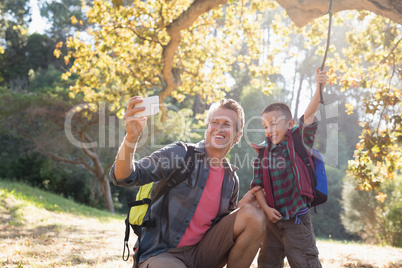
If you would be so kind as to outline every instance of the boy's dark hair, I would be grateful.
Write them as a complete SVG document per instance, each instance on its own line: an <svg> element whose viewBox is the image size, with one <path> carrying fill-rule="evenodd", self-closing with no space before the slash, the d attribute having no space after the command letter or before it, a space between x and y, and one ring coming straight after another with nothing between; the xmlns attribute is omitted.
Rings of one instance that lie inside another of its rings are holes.
<svg viewBox="0 0 402 268"><path fill-rule="evenodd" d="M279 111L283 113L286 117L288 120L292 119L292 114L290 109L288 105L284 103L278 102L274 103L272 103L265 108L262 112L261 114L262 116L265 112L266 113L273 111Z"/></svg>

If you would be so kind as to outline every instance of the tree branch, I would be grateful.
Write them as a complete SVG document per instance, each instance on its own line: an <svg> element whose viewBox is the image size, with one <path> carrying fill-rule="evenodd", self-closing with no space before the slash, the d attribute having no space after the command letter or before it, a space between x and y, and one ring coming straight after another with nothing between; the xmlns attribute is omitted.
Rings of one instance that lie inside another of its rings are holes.
<svg viewBox="0 0 402 268"><path fill-rule="evenodd" d="M37 149L42 153L48 156L57 161L63 162L76 165L82 165L86 167L89 171L95 175L96 174L94 169L86 162L82 159L75 160L71 159L64 158L46 150L32 137L27 133L16 125L15 123L8 119L7 120L12 126L16 128L16 130L33 143L34 143Z"/></svg>
<svg viewBox="0 0 402 268"><path fill-rule="evenodd" d="M386 60L393 54L395 50L398 46L399 44L402 40L402 38L400 38L390 51L388 55L383 58L380 63L381 64L385 63Z"/></svg>
<svg viewBox="0 0 402 268"><path fill-rule="evenodd" d="M390 0L358 0L354 1L342 0L334 0L333 11L334 13L345 10L365 10L373 12L378 15L386 17L402 25L402 5L400 1ZM298 27L302 27L311 21L322 16L327 13L329 0L322 1L320 0L276 0L276 2L284 8L290 18Z"/></svg>
<svg viewBox="0 0 402 268"><path fill-rule="evenodd" d="M105 178L108 171L112 166L114 162L113 160L112 162L110 162L104 170L102 177L103 178Z"/></svg>
<svg viewBox="0 0 402 268"><path fill-rule="evenodd" d="M170 95L172 91L181 85L180 78L180 71L174 69L174 56L179 45L180 44L181 34L180 35L181 30L187 29L193 24L196 19L204 13L212 9L217 7L222 4L226 4L227 0L195 0L186 11L185 11L176 19L172 23L166 27L166 29L171 38L169 42L163 49L162 57L163 59L164 65L162 73L166 84L162 91L159 92L160 102L162 103L163 99ZM166 117L166 113L164 108L161 104L162 112L163 112L161 121L164 121Z"/></svg>
<svg viewBox="0 0 402 268"><path fill-rule="evenodd" d="M86 133L87 129L91 126L96 124L99 121L95 120L93 122L89 123L83 128L81 129L80 134L80 140L83 145L84 141L85 140L92 142L92 140ZM98 155L95 152L84 146L82 146L82 148L85 154L93 160L94 160L98 159Z"/></svg>

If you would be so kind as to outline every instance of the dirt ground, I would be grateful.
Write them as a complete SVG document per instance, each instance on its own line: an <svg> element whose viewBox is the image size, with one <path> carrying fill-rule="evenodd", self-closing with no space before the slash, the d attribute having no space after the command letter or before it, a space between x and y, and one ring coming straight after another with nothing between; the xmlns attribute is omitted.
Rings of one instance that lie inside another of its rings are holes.
<svg viewBox="0 0 402 268"><path fill-rule="evenodd" d="M114 220L103 222L97 219L65 214L55 213L32 206L22 208L18 201L9 198L0 200L0 267L121 267L132 267L132 257L126 263L122 259L123 241L125 228L123 220ZM324 267L402 267L402 248L383 247L350 243L346 244L336 242L318 241L321 261ZM131 249L135 239L134 234L129 241ZM255 260L251 267L257 267Z"/></svg>

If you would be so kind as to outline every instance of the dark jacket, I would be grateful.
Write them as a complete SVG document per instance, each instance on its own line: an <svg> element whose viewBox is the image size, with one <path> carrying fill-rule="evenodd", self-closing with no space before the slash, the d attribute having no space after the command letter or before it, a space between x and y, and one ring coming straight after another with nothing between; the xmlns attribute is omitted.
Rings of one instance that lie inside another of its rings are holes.
<svg viewBox="0 0 402 268"><path fill-rule="evenodd" d="M175 187L169 192L167 204L167 208L164 207L163 197L156 201L148 212L151 218L155 220L155 227L151 228L143 228L142 233L140 263L152 256L159 254L170 248L176 248L193 216L204 189L208 175L210 166L206 156L204 142L195 143L196 161L194 170L190 177ZM182 143L175 143L167 146L153 153L149 156L134 162L135 169L127 179L116 180L114 176L114 164L111 170L111 176L115 185L126 187L133 186L140 186L155 181L154 188L158 187L158 182L161 182L169 178L183 160L186 153L186 146ZM238 178L235 172L237 168L225 161L225 172L220 203L220 207L218 215L214 222L225 216L235 209L238 200L239 184ZM166 208L168 211L168 215L167 219L161 216Z"/></svg>

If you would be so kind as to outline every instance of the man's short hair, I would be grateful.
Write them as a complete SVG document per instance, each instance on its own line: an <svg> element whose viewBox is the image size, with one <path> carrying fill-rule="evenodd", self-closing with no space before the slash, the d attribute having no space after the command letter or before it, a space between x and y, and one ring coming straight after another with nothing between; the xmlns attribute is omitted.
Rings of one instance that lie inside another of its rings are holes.
<svg viewBox="0 0 402 268"><path fill-rule="evenodd" d="M232 99L228 99L224 98L219 101L212 104L208 112L207 116L205 120L205 124L208 125L210 121L213 112L218 109L221 108L227 109L235 111L238 117L238 119L236 123L236 131L239 132L243 133L244 121L244 111L240 104L234 100ZM236 143L240 140L241 136L240 136L238 140L234 143Z"/></svg>
<svg viewBox="0 0 402 268"><path fill-rule="evenodd" d="M274 103L272 103L267 106L262 112L261 114L262 116L265 112L266 113L273 111L277 111L281 112L286 116L287 120L293 119L292 118L292 114L290 109L288 105L284 103L278 102Z"/></svg>

